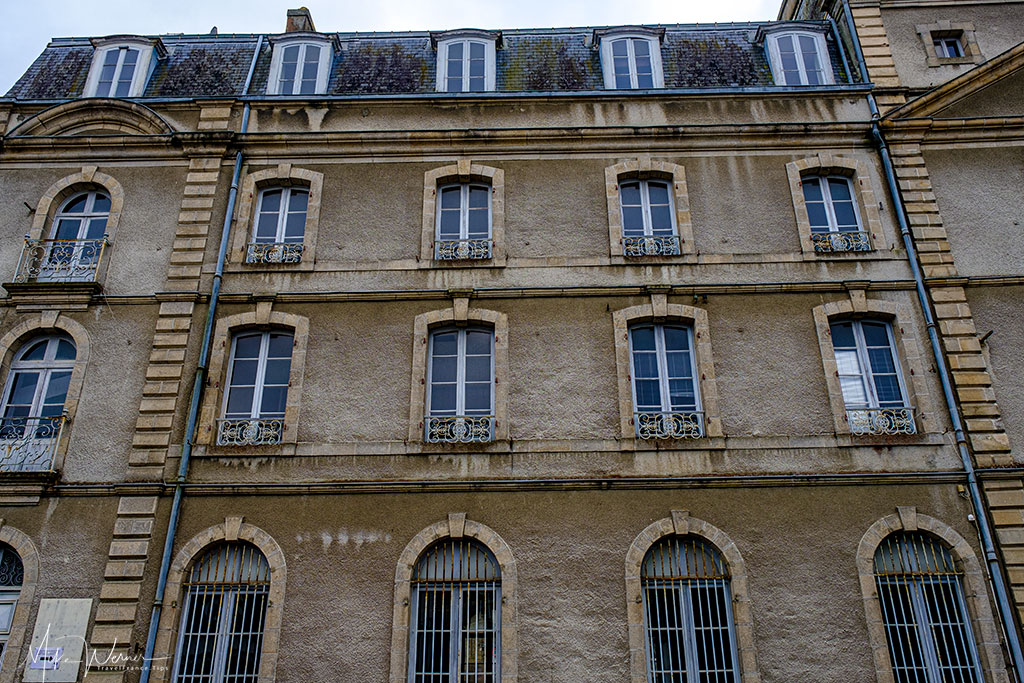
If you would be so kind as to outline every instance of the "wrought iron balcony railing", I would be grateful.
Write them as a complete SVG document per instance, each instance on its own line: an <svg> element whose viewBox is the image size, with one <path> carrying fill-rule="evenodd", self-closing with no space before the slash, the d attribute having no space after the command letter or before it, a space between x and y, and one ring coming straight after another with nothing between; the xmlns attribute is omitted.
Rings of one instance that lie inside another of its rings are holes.
<svg viewBox="0 0 1024 683"><path fill-rule="evenodd" d="M848 252L869 251L871 248L869 240L869 233L865 232L816 232L811 234L811 239L816 253L831 253Z"/></svg>
<svg viewBox="0 0 1024 683"><path fill-rule="evenodd" d="M460 443L489 442L494 440L494 416L428 416L425 420L426 433L425 437L427 442L436 443Z"/></svg>
<svg viewBox="0 0 1024 683"><path fill-rule="evenodd" d="M267 243L257 242L248 243L246 258L246 263L255 264L261 263L268 264L284 264L301 262L304 247L304 243L284 242Z"/></svg>
<svg viewBox="0 0 1024 683"><path fill-rule="evenodd" d="M9 417L0 418L0 472L47 472L53 470L54 457L61 438L66 420L66 416Z"/></svg>
<svg viewBox="0 0 1024 683"><path fill-rule="evenodd" d="M492 255L492 239L471 239L447 240L437 239L435 243L435 260L458 260L489 259Z"/></svg>
<svg viewBox="0 0 1024 683"><path fill-rule="evenodd" d="M284 418L243 418L239 419L217 419L217 446L252 446L275 445L282 442L284 427Z"/></svg>
<svg viewBox="0 0 1024 683"><path fill-rule="evenodd" d="M652 412L644 411L634 412L634 420L637 437L641 439L658 439L699 438L704 436L704 417L702 412L694 411Z"/></svg>
<svg viewBox="0 0 1024 683"><path fill-rule="evenodd" d="M669 236L627 236L622 239L624 255L632 257L643 256L674 255L680 255L680 241L677 235Z"/></svg>
<svg viewBox="0 0 1024 683"><path fill-rule="evenodd" d="M879 408L847 409L846 413L851 435L881 435L916 434L916 428L913 407L903 407L899 408Z"/></svg>
<svg viewBox="0 0 1024 683"><path fill-rule="evenodd" d="M26 239L14 280L18 283L39 282L94 282L108 241L106 236L100 239L58 240Z"/></svg>

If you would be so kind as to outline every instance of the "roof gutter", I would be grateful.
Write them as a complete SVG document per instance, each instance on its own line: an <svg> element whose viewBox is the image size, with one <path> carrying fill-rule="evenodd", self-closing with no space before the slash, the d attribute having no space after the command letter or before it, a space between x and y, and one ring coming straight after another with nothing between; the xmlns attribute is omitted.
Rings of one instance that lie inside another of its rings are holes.
<svg viewBox="0 0 1024 683"><path fill-rule="evenodd" d="M155 646L156 637L165 597L167 582L177 529L180 518L184 489L195 438L197 420L207 373L214 321L222 282L232 219L237 196L243 159L242 151L240 146L236 152L231 185L222 230L217 264L214 276L198 363L193 383L184 442L177 477L175 481L173 497L146 644L139 683L148 683ZM260 34L243 87L243 94L248 92L265 37ZM239 133L244 134L247 130L250 114L250 103L245 101Z"/></svg>
<svg viewBox="0 0 1024 683"><path fill-rule="evenodd" d="M989 579L997 604L1006 643L1019 681L1024 673L1024 657L1012 599L1009 594L1001 562L994 543L991 525L964 430L928 294L920 267L913 237L888 148L879 124L879 110L873 94L869 92L867 97L872 116L871 135L878 147L890 195L894 203L901 234L915 283L918 301L925 320L931 347L960 458L967 478L967 487L975 516L979 537L989 571ZM849 28L860 69L866 78L867 67L848 0L841 0L846 21Z"/></svg>

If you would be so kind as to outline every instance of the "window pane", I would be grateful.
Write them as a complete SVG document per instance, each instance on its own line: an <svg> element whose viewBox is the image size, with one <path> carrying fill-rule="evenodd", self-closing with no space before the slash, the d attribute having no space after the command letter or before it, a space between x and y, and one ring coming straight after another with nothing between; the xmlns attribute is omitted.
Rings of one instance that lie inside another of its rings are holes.
<svg viewBox="0 0 1024 683"><path fill-rule="evenodd" d="M107 195L103 194L96 194L94 200L92 210L95 213L107 213L110 211L111 201Z"/></svg>
<svg viewBox="0 0 1024 683"><path fill-rule="evenodd" d="M630 334L631 334L632 346L634 350L655 350L655 336L653 327L636 327L631 329Z"/></svg>
<svg viewBox="0 0 1024 683"><path fill-rule="evenodd" d="M306 219L306 215L303 211L298 213L289 213L286 220L285 229L285 238L302 238L304 235L304 230Z"/></svg>
<svg viewBox="0 0 1024 683"><path fill-rule="evenodd" d="M865 340L868 346L889 346L889 341L888 331L886 325L881 323L863 322L862 326Z"/></svg>
<svg viewBox="0 0 1024 683"><path fill-rule="evenodd" d="M230 418L235 417L248 417L251 415L254 392L253 387L232 387L229 391L228 401L226 408L226 417Z"/></svg>
<svg viewBox="0 0 1024 683"><path fill-rule="evenodd" d="M666 355L668 376L677 378L684 377L692 377L692 369L689 353L676 352L678 353L671 353Z"/></svg>
<svg viewBox="0 0 1024 683"><path fill-rule="evenodd" d="M670 380L669 385L671 408L677 410L693 409L696 405L693 381L690 379L678 379L676 380Z"/></svg>
<svg viewBox="0 0 1024 683"><path fill-rule="evenodd" d="M441 192L441 209L458 209L461 205L461 186L443 188Z"/></svg>
<svg viewBox="0 0 1024 683"><path fill-rule="evenodd" d="M638 378L658 378L658 367L656 354L644 352L638 352L634 354L634 376Z"/></svg>
<svg viewBox="0 0 1024 683"><path fill-rule="evenodd" d="M823 202L813 203L808 202L806 206L808 214L809 221L812 228L829 228L829 223L825 206Z"/></svg>
<svg viewBox="0 0 1024 683"><path fill-rule="evenodd" d="M856 350L852 349L840 349L836 348L835 353L838 370L841 375L861 375L862 373L858 356Z"/></svg>
<svg viewBox="0 0 1024 683"><path fill-rule="evenodd" d="M845 322L843 323L833 323L830 328L833 344L836 347L851 347L855 346L855 342L852 323Z"/></svg>
<svg viewBox="0 0 1024 683"><path fill-rule="evenodd" d="M434 334L432 338L433 340L433 354L435 357L443 355L455 355L457 351L457 332L445 332L447 333Z"/></svg>
<svg viewBox="0 0 1024 683"><path fill-rule="evenodd" d="M643 213L642 208L638 206L632 207L623 206L623 231L626 236L643 234L644 230Z"/></svg>
<svg viewBox="0 0 1024 683"><path fill-rule="evenodd" d="M647 40L639 39L634 39L633 42L634 53L638 61L640 57L646 57L650 55L650 45Z"/></svg>
<svg viewBox="0 0 1024 683"><path fill-rule="evenodd" d="M271 385L276 384L286 385L289 381L290 371L290 359L272 359L267 361L265 372L265 384Z"/></svg>
<svg viewBox="0 0 1024 683"><path fill-rule="evenodd" d="M635 382L637 402L637 410L661 410L660 386L657 380L645 380L637 379Z"/></svg>
<svg viewBox="0 0 1024 683"><path fill-rule="evenodd" d="M11 393L7 403L27 406L32 404L40 374L37 372L18 371L15 375L12 385Z"/></svg>
<svg viewBox="0 0 1024 683"><path fill-rule="evenodd" d="M62 218L57 222L57 226L53 236L54 239L63 240L71 240L78 239L82 224L82 219L74 219ZM71 246L61 247L62 253L66 248L69 256L70 254Z"/></svg>
<svg viewBox="0 0 1024 683"><path fill-rule="evenodd" d="M855 230L859 227L857 221L853 205L849 200L844 202L837 202L833 203L833 209L836 217L837 225L840 229Z"/></svg>
<svg viewBox="0 0 1024 683"><path fill-rule="evenodd" d="M430 409L431 413L436 414L443 412L449 412L454 413L456 406L456 385L452 384L436 384L431 386Z"/></svg>
<svg viewBox="0 0 1024 683"><path fill-rule="evenodd" d="M651 207L651 224L652 232L657 233L674 233L671 211L669 206L665 205L656 205Z"/></svg>
<svg viewBox="0 0 1024 683"><path fill-rule="evenodd" d="M466 359L465 377L466 381L490 381L491 369L491 361L490 356L473 356Z"/></svg>
<svg viewBox="0 0 1024 683"><path fill-rule="evenodd" d="M263 212L278 212L280 209L282 190L281 189L263 191L262 196L260 210Z"/></svg>
<svg viewBox="0 0 1024 683"><path fill-rule="evenodd" d="M308 192L304 190L291 189L288 206L288 212L302 213L306 213L308 202Z"/></svg>
<svg viewBox="0 0 1024 683"><path fill-rule="evenodd" d="M484 238L488 237L490 232L489 227L489 213L486 208L483 209L470 209L468 216L468 225L469 237Z"/></svg>
<svg viewBox="0 0 1024 683"><path fill-rule="evenodd" d="M487 208L488 204L488 198L490 193L489 188L483 187L475 186L469 188L469 206L471 209L478 208Z"/></svg>
<svg viewBox="0 0 1024 683"><path fill-rule="evenodd" d="M470 49L470 58L474 60L479 60L484 58L485 54L485 45L482 43L474 42L469 43Z"/></svg>
<svg viewBox="0 0 1024 683"><path fill-rule="evenodd" d="M867 395L862 377L840 377L840 383L845 405L849 408L859 407L868 405Z"/></svg>
<svg viewBox="0 0 1024 683"><path fill-rule="evenodd" d="M74 360L76 357L76 350L74 344L66 340L62 339L58 341L58 345L55 355L55 360Z"/></svg>
<svg viewBox="0 0 1024 683"><path fill-rule="evenodd" d="M612 46L612 54L617 57L621 56L623 57L628 55L627 40L623 39L613 41Z"/></svg>
<svg viewBox="0 0 1024 683"><path fill-rule="evenodd" d="M236 337L235 358L258 358L261 343L262 335L257 334L255 335L247 335Z"/></svg>
<svg viewBox="0 0 1024 683"><path fill-rule="evenodd" d="M47 384L43 403L52 405L57 404L63 406L66 397L71 374L69 370L60 372L51 372L48 383Z"/></svg>
<svg viewBox="0 0 1024 683"><path fill-rule="evenodd" d="M263 213L259 216L256 233L256 241L272 242L276 241L278 224L278 214L274 213Z"/></svg>
<svg viewBox="0 0 1024 683"><path fill-rule="evenodd" d="M284 415L288 389L287 386L279 387L264 387L262 394L262 404L260 410L260 417L272 417Z"/></svg>
<svg viewBox="0 0 1024 683"><path fill-rule="evenodd" d="M490 404L491 386L489 382L487 383L479 383L467 384L465 388L465 409L468 415L471 412L477 412L490 413Z"/></svg>
<svg viewBox="0 0 1024 683"><path fill-rule="evenodd" d="M666 326L663 328L666 347L666 351L672 351L689 350L688 330L682 328Z"/></svg>
<svg viewBox="0 0 1024 683"><path fill-rule="evenodd" d="M467 331L466 336L466 354L490 354L492 336L489 332L475 331Z"/></svg>
<svg viewBox="0 0 1024 683"><path fill-rule="evenodd" d="M254 385L256 381L258 361L254 359L236 359L232 368L231 385L235 386L242 385Z"/></svg>

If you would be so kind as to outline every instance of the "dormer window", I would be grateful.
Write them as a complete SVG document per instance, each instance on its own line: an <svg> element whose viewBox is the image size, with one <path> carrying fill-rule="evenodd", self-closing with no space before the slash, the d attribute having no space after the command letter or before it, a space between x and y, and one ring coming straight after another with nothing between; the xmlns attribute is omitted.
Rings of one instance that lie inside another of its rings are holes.
<svg viewBox="0 0 1024 683"><path fill-rule="evenodd" d="M824 34L816 31L800 30L798 31L778 31L767 34L765 38L775 84L789 86L813 86L834 84L834 80Z"/></svg>
<svg viewBox="0 0 1024 683"><path fill-rule="evenodd" d="M620 30L622 29L595 31L596 38L600 43L602 67L606 89L650 89L664 87L660 48L661 32L637 27L636 29Z"/></svg>
<svg viewBox="0 0 1024 683"><path fill-rule="evenodd" d="M124 98L141 96L155 63L152 59L154 52L162 52L162 45L157 41L145 39L108 39L95 43L95 52L84 92L86 97L103 97Z"/></svg>
<svg viewBox="0 0 1024 683"><path fill-rule="evenodd" d="M290 36L273 41L273 53L267 90L268 94L277 95L311 95L322 94L326 92L332 52L331 42L323 39L312 39L308 35L303 37L294 37Z"/></svg>
<svg viewBox="0 0 1024 683"><path fill-rule="evenodd" d="M437 75L436 88L438 92L485 92L495 90L495 65L497 33L473 30L448 32L434 36L437 48Z"/></svg>

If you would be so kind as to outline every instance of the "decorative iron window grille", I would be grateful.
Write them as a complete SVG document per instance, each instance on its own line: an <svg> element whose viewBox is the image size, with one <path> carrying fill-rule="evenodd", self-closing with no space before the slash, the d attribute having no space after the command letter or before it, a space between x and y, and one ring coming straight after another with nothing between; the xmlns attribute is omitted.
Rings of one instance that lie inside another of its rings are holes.
<svg viewBox="0 0 1024 683"><path fill-rule="evenodd" d="M648 680L654 683L702 683L708 681L724 683L739 683L737 652L733 622L729 576L720 554L707 542L692 536L670 536L662 539L646 553L641 571L642 596L646 637Z"/></svg>
<svg viewBox="0 0 1024 683"><path fill-rule="evenodd" d="M274 242L270 243L260 242L253 242L248 244L246 258L246 263L277 264L301 263L304 247L303 243L283 242Z"/></svg>
<svg viewBox="0 0 1024 683"><path fill-rule="evenodd" d="M622 241L623 247L623 255L631 257L654 256L668 256L680 254L680 241L677 235L665 236L624 237Z"/></svg>
<svg viewBox="0 0 1024 683"><path fill-rule="evenodd" d="M435 260L465 260L488 259L492 257L492 239L469 239L447 240L438 239L435 243Z"/></svg>
<svg viewBox="0 0 1024 683"><path fill-rule="evenodd" d="M851 433L857 435L916 434L916 427L914 417L914 410L911 406L903 408L875 409L846 409L847 419Z"/></svg>
<svg viewBox="0 0 1024 683"><path fill-rule="evenodd" d="M703 412L634 412L637 438L646 439L685 438L701 438L704 434Z"/></svg>
<svg viewBox="0 0 1024 683"><path fill-rule="evenodd" d="M7 647L7 641L13 625L13 618L24 580L24 571L21 559L17 552L7 544L0 543L0 663L2 663Z"/></svg>
<svg viewBox="0 0 1024 683"><path fill-rule="evenodd" d="M184 606L178 640L174 680L178 683L257 683L270 585L270 570L266 559L256 546L243 542L217 544L205 552L194 564L184 585Z"/></svg>
<svg viewBox="0 0 1024 683"><path fill-rule="evenodd" d="M897 532L886 537L876 551L874 560L876 583L895 681L899 683L981 683L979 660L961 585L963 573L956 566L948 549L935 538L920 532Z"/></svg>
<svg viewBox="0 0 1024 683"><path fill-rule="evenodd" d="M853 232L811 232L811 240L816 253L832 253L866 251L871 251L869 233L861 231Z"/></svg>
<svg viewBox="0 0 1024 683"><path fill-rule="evenodd" d="M41 472L52 471L55 456L63 431L66 420L64 415L49 417L45 416L25 417L5 417L0 420L0 472Z"/></svg>
<svg viewBox="0 0 1024 683"><path fill-rule="evenodd" d="M629 330L630 355L632 360L631 373L634 407L633 420L637 437L642 439L665 438L696 438L704 435L704 422L698 389L692 329L684 326L646 323L631 326Z"/></svg>
<svg viewBox="0 0 1024 683"><path fill-rule="evenodd" d="M410 649L408 682L413 683L497 683L500 679L501 572L496 560L489 550L472 539L443 540L427 550L417 564L412 579L412 597L410 621Z"/></svg>
<svg viewBox="0 0 1024 683"><path fill-rule="evenodd" d="M105 236L99 239L63 239L47 240L26 238L14 280L19 283L34 282L92 282L96 280L97 270L108 242Z"/></svg>
<svg viewBox="0 0 1024 683"><path fill-rule="evenodd" d="M431 442L458 443L487 442L494 441L494 415L484 416L445 416L439 417L427 416L426 421L426 441Z"/></svg>
<svg viewBox="0 0 1024 683"><path fill-rule="evenodd" d="M281 443L283 437L284 425L284 418L249 418L245 419L218 419L217 444L221 446L250 446L273 445Z"/></svg>

